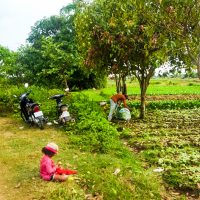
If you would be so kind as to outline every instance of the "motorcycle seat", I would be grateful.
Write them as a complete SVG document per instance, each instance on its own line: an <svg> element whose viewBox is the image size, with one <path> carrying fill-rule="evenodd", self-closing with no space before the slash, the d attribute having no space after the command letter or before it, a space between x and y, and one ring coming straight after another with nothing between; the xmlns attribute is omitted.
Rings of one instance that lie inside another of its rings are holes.
<svg viewBox="0 0 200 200"><path fill-rule="evenodd" d="M29 106L32 108L36 106L37 105L38 106L40 104L36 103L29 103Z"/></svg>

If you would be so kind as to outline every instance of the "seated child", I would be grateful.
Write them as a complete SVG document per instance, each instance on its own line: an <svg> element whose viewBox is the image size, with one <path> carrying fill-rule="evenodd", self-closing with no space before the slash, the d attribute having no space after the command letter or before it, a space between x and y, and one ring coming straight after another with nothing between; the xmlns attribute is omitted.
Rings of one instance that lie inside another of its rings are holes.
<svg viewBox="0 0 200 200"><path fill-rule="evenodd" d="M54 143L49 143L44 147L42 148L42 152L44 155L41 160L40 163L40 175L43 180L52 181L50 180L59 181L63 181L67 180L68 176L72 174L77 174L77 171L74 170L64 169L60 167L60 164L55 165L52 159L51 159L54 155L58 153L58 146Z"/></svg>

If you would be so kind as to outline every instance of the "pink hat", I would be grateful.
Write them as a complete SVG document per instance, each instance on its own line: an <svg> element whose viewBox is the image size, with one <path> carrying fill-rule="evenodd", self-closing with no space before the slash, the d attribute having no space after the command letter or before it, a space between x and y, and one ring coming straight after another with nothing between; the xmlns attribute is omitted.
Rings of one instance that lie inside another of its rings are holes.
<svg viewBox="0 0 200 200"><path fill-rule="evenodd" d="M46 149L54 153L57 153L58 151L58 145L54 144L56 143L50 142L52 143L48 143L45 147L45 149Z"/></svg>

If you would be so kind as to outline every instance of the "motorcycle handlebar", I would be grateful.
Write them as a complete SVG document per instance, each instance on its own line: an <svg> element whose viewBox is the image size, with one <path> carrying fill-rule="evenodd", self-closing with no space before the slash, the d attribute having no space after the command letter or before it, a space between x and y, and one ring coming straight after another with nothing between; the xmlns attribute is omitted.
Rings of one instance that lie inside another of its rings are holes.
<svg viewBox="0 0 200 200"><path fill-rule="evenodd" d="M19 97L20 99L21 100L25 98L27 98L27 97L32 91L33 90L29 90L29 91L23 94Z"/></svg>
<svg viewBox="0 0 200 200"><path fill-rule="evenodd" d="M29 90L26 94L28 96L32 91L33 90Z"/></svg>

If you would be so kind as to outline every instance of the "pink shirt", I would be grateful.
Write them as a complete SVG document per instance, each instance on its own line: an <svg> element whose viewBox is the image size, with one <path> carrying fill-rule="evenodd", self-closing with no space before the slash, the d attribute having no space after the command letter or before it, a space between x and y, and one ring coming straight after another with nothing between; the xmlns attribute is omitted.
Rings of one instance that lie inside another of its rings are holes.
<svg viewBox="0 0 200 200"><path fill-rule="evenodd" d="M54 174L56 170L56 168L52 159L46 155L44 155L41 160L40 163L40 175L42 179L46 180L50 180L52 175L54 175Z"/></svg>

